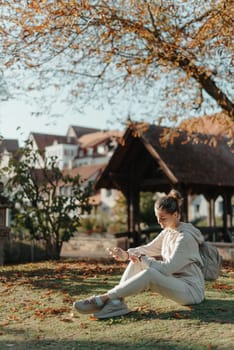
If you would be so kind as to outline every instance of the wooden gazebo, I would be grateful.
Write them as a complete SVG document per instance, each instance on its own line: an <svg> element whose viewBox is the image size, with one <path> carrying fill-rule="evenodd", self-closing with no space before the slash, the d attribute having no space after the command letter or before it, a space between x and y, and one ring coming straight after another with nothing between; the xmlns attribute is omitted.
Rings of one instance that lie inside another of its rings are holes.
<svg viewBox="0 0 234 350"><path fill-rule="evenodd" d="M216 198L221 195L223 199L223 215L222 240L229 242L232 241L233 226L232 199L234 192L234 150L226 138L215 139L210 136L199 134L189 138L185 132L177 132L172 143L162 144L162 133L169 135L174 130L167 128L154 125L150 125L145 130L139 131L139 128L128 128L125 133L122 141L118 146L108 164L95 185L96 189L104 188L111 189L118 189L124 194L127 200L128 216L128 231L133 234L136 245L140 234L139 223L140 214L139 209L139 196L141 191L162 192L169 192L171 188L176 188L183 194L184 200L184 218L188 220L188 196L195 194L203 194L208 201L209 205L209 226L213 228L215 221L215 215L214 206Z"/></svg>

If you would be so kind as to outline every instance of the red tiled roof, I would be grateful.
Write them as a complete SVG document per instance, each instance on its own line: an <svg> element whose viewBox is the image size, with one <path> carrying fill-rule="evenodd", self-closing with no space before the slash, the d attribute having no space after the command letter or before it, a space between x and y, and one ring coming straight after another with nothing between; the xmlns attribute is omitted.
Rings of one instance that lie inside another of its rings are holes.
<svg viewBox="0 0 234 350"><path fill-rule="evenodd" d="M75 133L77 138L78 138L86 134L97 132L100 130L101 129L99 129L88 127L77 126L71 125L69 128L69 129L72 128L74 132Z"/></svg>
<svg viewBox="0 0 234 350"><path fill-rule="evenodd" d="M87 181L93 177L96 177L100 175L105 167L106 167L106 164L94 164L92 165L86 165L75 168L62 170L63 176L70 175L72 178L78 175L80 176L82 180ZM37 182L40 183L46 180L44 174L44 170L42 169L33 169L32 171L31 169L32 175ZM47 170L48 174L50 174L53 178L53 171L49 170ZM64 185L61 180L58 184L60 186L65 186ZM65 185L66 186L70 186L70 184L69 183ZM50 187L49 183L47 187Z"/></svg>
<svg viewBox="0 0 234 350"><path fill-rule="evenodd" d="M84 165L76 168L68 169L67 168L63 170L63 174L64 176L69 175L72 177L74 177L78 175L85 181L87 181L91 178L96 175L96 176L100 175L100 174L104 168L105 168L106 164L95 164L91 165Z"/></svg>
<svg viewBox="0 0 234 350"><path fill-rule="evenodd" d="M101 131L84 135L79 138L79 142L82 148L92 147L99 144L104 142L109 139L113 138L115 139L119 139L123 136L123 132L114 130L112 131Z"/></svg>

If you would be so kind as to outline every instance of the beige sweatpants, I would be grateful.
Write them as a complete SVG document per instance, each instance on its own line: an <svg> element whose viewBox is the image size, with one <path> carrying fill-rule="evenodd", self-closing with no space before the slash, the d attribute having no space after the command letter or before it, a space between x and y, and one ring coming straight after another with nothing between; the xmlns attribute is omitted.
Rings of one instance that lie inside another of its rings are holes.
<svg viewBox="0 0 234 350"><path fill-rule="evenodd" d="M136 294L145 290L149 290L160 293L163 296L177 302L182 305L189 305L199 303L203 300L204 296L200 293L194 292L193 287L181 279L173 276L167 276L158 271L157 269L148 267L147 269L144 264L140 262L135 262L137 263L130 262L125 271L121 279L119 284L108 292L109 299L115 299L125 297Z"/></svg>

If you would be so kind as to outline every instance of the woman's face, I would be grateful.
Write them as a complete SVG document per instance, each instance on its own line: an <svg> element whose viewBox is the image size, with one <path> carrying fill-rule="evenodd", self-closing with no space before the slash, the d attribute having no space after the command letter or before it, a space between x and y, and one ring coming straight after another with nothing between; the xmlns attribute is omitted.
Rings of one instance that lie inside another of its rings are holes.
<svg viewBox="0 0 234 350"><path fill-rule="evenodd" d="M162 228L174 228L178 225L179 221L179 214L178 212L172 213L174 214L169 213L165 210L161 209L155 209L155 214L159 224Z"/></svg>

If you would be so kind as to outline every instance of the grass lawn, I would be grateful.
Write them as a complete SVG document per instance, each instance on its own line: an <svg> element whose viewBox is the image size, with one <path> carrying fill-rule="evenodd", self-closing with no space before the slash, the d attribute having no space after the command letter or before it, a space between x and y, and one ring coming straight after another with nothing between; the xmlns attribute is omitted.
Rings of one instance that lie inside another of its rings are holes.
<svg viewBox="0 0 234 350"><path fill-rule="evenodd" d="M113 350L117 349L146 350L160 349L199 350L234 350L234 270L227 266L222 270L222 274L216 282L207 282L206 295L206 300L198 306L184 307L166 299L155 293L147 292L127 298L127 303L133 311L126 316L100 321L88 315L81 315L72 311L72 302L78 299L102 292L112 287L118 282L125 265L116 263L112 264L88 262L61 261L63 262L49 262L1 267L0 272L1 277L0 294L0 346L1 350L86 350Z"/></svg>

